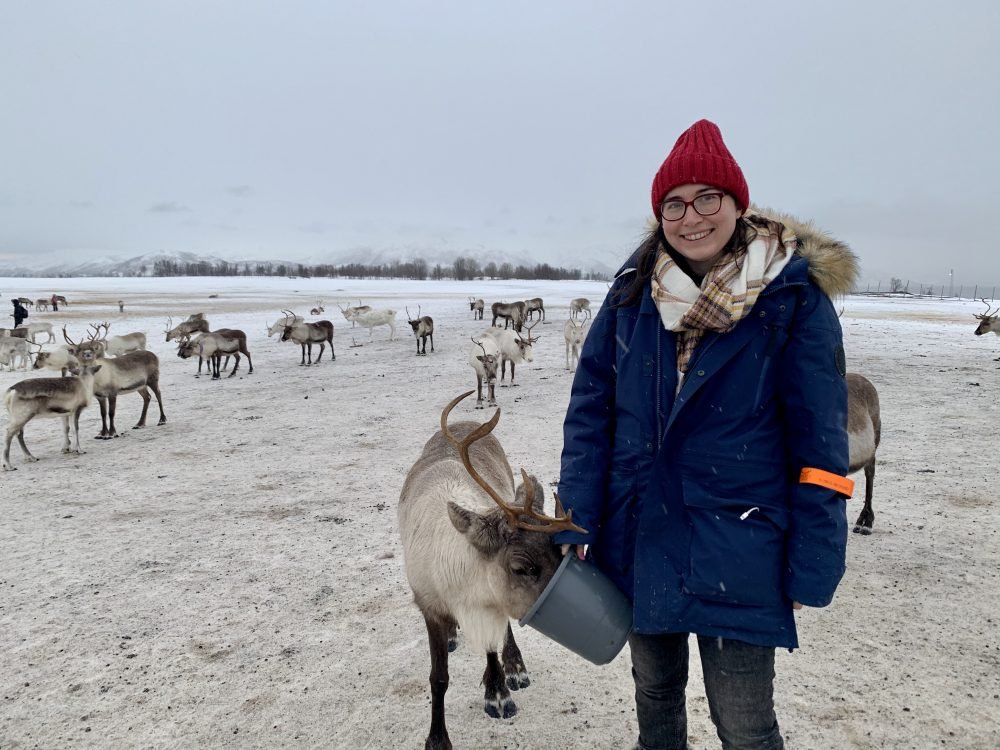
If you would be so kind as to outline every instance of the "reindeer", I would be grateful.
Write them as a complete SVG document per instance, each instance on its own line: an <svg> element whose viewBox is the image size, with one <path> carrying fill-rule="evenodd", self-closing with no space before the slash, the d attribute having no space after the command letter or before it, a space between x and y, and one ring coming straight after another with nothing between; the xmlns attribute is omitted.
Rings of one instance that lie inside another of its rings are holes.
<svg viewBox="0 0 1000 750"><path fill-rule="evenodd" d="M564 335L566 346L566 369L574 372L579 362L580 350L587 334L588 324L586 320L582 323L578 324L573 318L567 320L564 326Z"/></svg>
<svg viewBox="0 0 1000 750"><path fill-rule="evenodd" d="M390 341L393 341L395 336L395 318L397 311L390 309L382 309L380 310L371 310L367 312L362 312L355 315L351 322L356 322L359 326L368 328L371 342L373 335L373 327L385 325L390 326Z"/></svg>
<svg viewBox="0 0 1000 750"><path fill-rule="evenodd" d="M40 347L42 346L19 337L2 336L0 339L0 365L6 364L12 372L17 368L19 363L21 369L26 370L30 360L29 346L36 346Z"/></svg>
<svg viewBox="0 0 1000 750"><path fill-rule="evenodd" d="M102 428L96 439L109 439L119 437L114 422L118 394L138 392L143 401L141 416L133 429L145 428L148 409L151 399L150 390L156 395L160 414L158 425L164 425L167 420L163 408L159 385L159 360L154 353L146 351L133 352L111 359L105 359L104 342L97 338L97 330L85 341L75 342L70 339L64 326L63 333L67 343L76 350L76 356L82 365L87 366L98 364L102 367L95 375L93 391L98 400L101 412Z"/></svg>
<svg viewBox="0 0 1000 750"><path fill-rule="evenodd" d="M983 297L981 300L986 306L986 313L982 314L974 314L975 318L980 321L974 333L975 335L980 336L992 332L1000 337L1000 316L997 315L1000 313L1000 307L991 311L991 306ZM996 357L993 361L1000 361L1000 357Z"/></svg>
<svg viewBox="0 0 1000 750"><path fill-rule="evenodd" d="M545 321L545 312L543 298L532 298L525 301L525 310L527 314L527 320L531 320L534 312L538 312L540 316L540 320Z"/></svg>
<svg viewBox="0 0 1000 750"><path fill-rule="evenodd" d="M36 311L41 310L48 311L50 306L50 300L42 298L35 300L34 306Z"/></svg>
<svg viewBox="0 0 1000 750"><path fill-rule="evenodd" d="M846 377L848 389L849 474L864 468L865 477L865 501L864 506L856 521L853 532L867 535L871 535L874 518L872 502L876 457L876 452L880 442L881 424L878 394L873 384L867 378L855 373L848 373Z"/></svg>
<svg viewBox="0 0 1000 750"><path fill-rule="evenodd" d="M187 359L195 355L199 356L199 370L196 377L200 377L201 361L204 360L210 363L212 371L212 379L220 379L221 361L223 355L233 356L235 360L233 369L228 377L234 377L238 370L241 353L246 356L249 367L248 374L253 374L252 360L246 344L246 333L239 329L218 329L217 331L204 333L194 339L183 341L179 346L177 354L179 358Z"/></svg>
<svg viewBox="0 0 1000 750"><path fill-rule="evenodd" d="M39 460L30 453L24 439L24 426L34 417L59 417L63 419L64 439L62 453L85 454L79 442L79 417L84 408L88 406L94 395L94 376L104 365L99 364L79 369L79 378L37 378L21 381L7 389L4 399L8 414L8 423L1 469L8 471L17 470L10 462L10 448L13 437L17 435L18 441L27 461L33 462ZM75 439L75 450L71 449L70 432L71 423Z"/></svg>
<svg viewBox="0 0 1000 750"><path fill-rule="evenodd" d="M172 328L172 317L169 317L166 325L166 342L170 342L174 339L183 340L188 339L196 333L201 332L205 333L209 332L209 324L202 313L197 313L189 316L189 318Z"/></svg>
<svg viewBox="0 0 1000 750"><path fill-rule="evenodd" d="M17 300L21 305L25 307L34 309L34 305L35 305L34 301L26 297L18 297Z"/></svg>
<svg viewBox="0 0 1000 750"><path fill-rule="evenodd" d="M298 324L304 322L304 317L293 314L287 315L275 321L275 323L268 325L267 330L268 336L269 338L276 334L281 334L287 326Z"/></svg>
<svg viewBox="0 0 1000 750"><path fill-rule="evenodd" d="M483 384L487 385L488 395L488 405L492 407L497 405L495 398L495 388L498 368L500 363L500 350L497 341L489 336L483 336L479 339L470 338L475 346L470 348L468 361L475 371L477 378L477 396L476 409L483 409Z"/></svg>
<svg viewBox="0 0 1000 750"><path fill-rule="evenodd" d="M310 312L311 315L319 315L326 311L322 304L317 304L317 306L311 309Z"/></svg>
<svg viewBox="0 0 1000 750"><path fill-rule="evenodd" d="M430 338L433 354L434 350L433 336L434 328L433 319L429 316L420 316L420 308L418 305L418 319L410 319L410 315L407 307L406 310L408 321L417 340L417 356L426 355L426 345L428 337ZM421 352L421 340L423 343L423 352Z"/></svg>
<svg viewBox="0 0 1000 750"><path fill-rule="evenodd" d="M60 295L53 295L57 303L68 307L68 301L64 296Z"/></svg>
<svg viewBox="0 0 1000 750"><path fill-rule="evenodd" d="M501 387L505 386L504 382L507 363L510 362L511 376L510 386L513 387L517 385L514 381L516 363L533 362L533 346L541 337L531 337L530 332L540 321L536 321L531 326L527 326L528 335L525 339L520 332L489 328L483 332L481 336L491 337L497 342L501 357Z"/></svg>
<svg viewBox="0 0 1000 750"><path fill-rule="evenodd" d="M520 331L526 316L526 303L521 301L510 303L495 302L491 305L492 319L491 327L496 327L496 320L501 317L505 319L505 330L511 324L515 331Z"/></svg>
<svg viewBox="0 0 1000 750"><path fill-rule="evenodd" d="M331 350L331 360L336 361L333 342L334 326L329 320L322 320L315 323L303 322L285 326L281 337L281 341L291 340L301 345L302 359L300 366L313 364L311 357L311 351L314 343L318 343L320 348L316 363L320 362L326 343L329 343ZM307 351L308 349L308 362L306 362ZM293 313L287 313L293 318Z"/></svg>
<svg viewBox="0 0 1000 750"><path fill-rule="evenodd" d="M45 322L27 324L24 328L27 331L26 336L32 343L35 343L35 336L40 333L46 333L48 337L46 343L51 343L56 341L53 331L52 323Z"/></svg>
<svg viewBox="0 0 1000 750"><path fill-rule="evenodd" d="M450 411L472 391L451 400L441 415L441 429L430 438L407 475L400 494L398 517L408 581L426 624L430 653L431 725L424 749L448 750L452 748L445 724L445 694L449 684L448 659L451 638L461 626L466 640L475 651L486 655L484 712L492 718L511 718L518 711L509 691L530 685L522 656L510 628L509 618L521 619L541 593L562 561L558 545L552 544L551 535L564 530L587 532L574 524L556 496L556 516L543 514L543 491L538 480L521 469L522 483L515 488L513 473L501 444L491 433L500 418L499 409L486 424L466 421L448 425Z"/></svg>
<svg viewBox="0 0 1000 750"><path fill-rule="evenodd" d="M355 320L358 315L369 313L373 310L371 307L366 305L362 305L360 299L358 306L352 307L345 307L338 305L345 319L352 323L352 328L355 328Z"/></svg>
<svg viewBox="0 0 1000 750"><path fill-rule="evenodd" d="M76 357L76 348L68 345L61 345L54 350L50 352L41 351L37 353L32 369L37 370L45 368L56 370L61 370L62 377L65 377L68 370L79 368L79 361Z"/></svg>
<svg viewBox="0 0 1000 750"><path fill-rule="evenodd" d="M473 319L483 320L484 308L485 304L483 299L469 296L470 309L473 313Z"/></svg>
<svg viewBox="0 0 1000 750"><path fill-rule="evenodd" d="M570 317L575 320L579 314L585 314L586 318L591 318L590 300L586 298L576 298L571 301L570 306Z"/></svg>

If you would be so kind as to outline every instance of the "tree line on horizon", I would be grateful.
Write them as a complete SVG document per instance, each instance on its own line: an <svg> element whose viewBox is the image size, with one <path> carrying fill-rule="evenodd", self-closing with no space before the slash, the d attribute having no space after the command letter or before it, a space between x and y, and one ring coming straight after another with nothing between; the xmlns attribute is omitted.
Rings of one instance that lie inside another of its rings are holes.
<svg viewBox="0 0 1000 750"><path fill-rule="evenodd" d="M195 276L286 276L332 278L436 280L448 279L465 280L484 278L538 280L608 280L607 275L599 272L556 267L544 262L530 266L505 262L498 263L491 261L482 265L474 259L458 256L453 263L431 265L422 259L376 264L351 263L341 264L261 263L199 262L180 262L167 259L155 261L151 270L154 277ZM146 275L148 267L142 266L138 275Z"/></svg>

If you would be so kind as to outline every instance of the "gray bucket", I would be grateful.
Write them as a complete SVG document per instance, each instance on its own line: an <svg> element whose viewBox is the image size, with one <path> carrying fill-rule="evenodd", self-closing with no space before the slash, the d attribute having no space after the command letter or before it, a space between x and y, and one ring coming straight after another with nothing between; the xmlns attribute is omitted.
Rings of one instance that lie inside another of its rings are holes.
<svg viewBox="0 0 1000 750"><path fill-rule="evenodd" d="M557 570L541 594L519 623L521 627L528 625L587 660L598 665L608 664L623 648L632 626L632 606L624 594L594 565L580 560L571 551L563 559Z"/></svg>

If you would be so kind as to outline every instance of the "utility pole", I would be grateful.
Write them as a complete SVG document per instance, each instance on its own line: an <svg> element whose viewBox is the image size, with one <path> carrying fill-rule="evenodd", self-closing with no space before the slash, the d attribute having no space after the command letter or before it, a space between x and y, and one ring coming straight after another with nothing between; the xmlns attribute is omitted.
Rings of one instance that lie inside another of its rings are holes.
<svg viewBox="0 0 1000 750"><path fill-rule="evenodd" d="M953 276L954 272L952 268L949 273L949 296L954 296L953 291Z"/></svg>

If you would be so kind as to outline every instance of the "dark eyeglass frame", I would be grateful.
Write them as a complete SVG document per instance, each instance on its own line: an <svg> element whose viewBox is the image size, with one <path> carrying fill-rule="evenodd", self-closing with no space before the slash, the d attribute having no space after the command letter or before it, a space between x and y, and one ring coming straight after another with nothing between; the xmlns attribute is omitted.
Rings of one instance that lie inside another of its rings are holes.
<svg viewBox="0 0 1000 750"><path fill-rule="evenodd" d="M701 216L711 216L716 214L721 210L723 199L727 194L720 191L704 192L697 196L692 201L687 201L677 198L673 198L663 201L660 208L660 215L663 220L672 222L682 220L686 215L688 207L691 207L695 212ZM711 196L719 198L718 206L715 210L706 213L699 210L694 203L700 199ZM667 203L680 203L684 205L684 209L681 215L676 218L667 218L664 214L663 206Z"/></svg>

